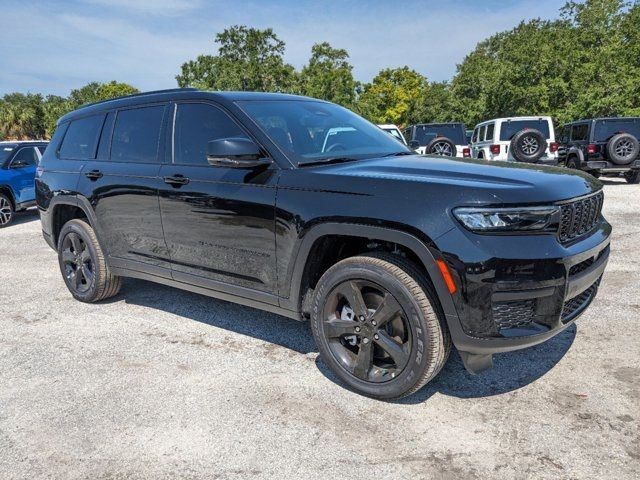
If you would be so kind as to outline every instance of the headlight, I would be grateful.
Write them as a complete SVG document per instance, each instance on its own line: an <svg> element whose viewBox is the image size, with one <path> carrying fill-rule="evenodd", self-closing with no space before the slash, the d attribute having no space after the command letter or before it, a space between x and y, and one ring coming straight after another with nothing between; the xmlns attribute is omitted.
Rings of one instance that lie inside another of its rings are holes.
<svg viewBox="0 0 640 480"><path fill-rule="evenodd" d="M559 211L559 207L532 207L510 208L472 208L462 207L452 210L455 216L467 229L478 232L503 232L526 231L551 231L556 230Z"/></svg>

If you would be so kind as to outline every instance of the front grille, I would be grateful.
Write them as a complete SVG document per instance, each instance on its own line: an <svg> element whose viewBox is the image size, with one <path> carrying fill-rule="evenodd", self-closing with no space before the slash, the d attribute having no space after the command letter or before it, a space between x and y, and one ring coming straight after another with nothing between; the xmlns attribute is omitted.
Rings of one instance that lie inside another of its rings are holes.
<svg viewBox="0 0 640 480"><path fill-rule="evenodd" d="M575 315L584 309L589 303L595 294L598 287L599 280L593 284L593 285L583 292L568 300L564 303L561 318L564 321L568 321Z"/></svg>
<svg viewBox="0 0 640 480"><path fill-rule="evenodd" d="M565 204L561 205L561 216L559 232L559 238L561 242L567 242L576 238L590 231L596 225L601 213L604 195L600 192L588 197Z"/></svg>
<svg viewBox="0 0 640 480"><path fill-rule="evenodd" d="M591 266L595 262L595 258L590 258L586 260L575 265L570 268L569 272L569 276L572 276L577 274L585 270Z"/></svg>
<svg viewBox="0 0 640 480"><path fill-rule="evenodd" d="M532 323L535 312L535 300L521 300L517 301L501 302L493 303L492 307L493 319L498 329L512 328L526 326Z"/></svg>

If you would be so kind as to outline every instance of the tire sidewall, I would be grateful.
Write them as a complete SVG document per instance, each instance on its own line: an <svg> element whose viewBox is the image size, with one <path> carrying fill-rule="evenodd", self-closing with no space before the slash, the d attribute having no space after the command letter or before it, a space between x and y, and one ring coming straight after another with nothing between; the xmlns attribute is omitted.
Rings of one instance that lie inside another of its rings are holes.
<svg viewBox="0 0 640 480"><path fill-rule="evenodd" d="M100 283L101 277L103 273L99 267L98 260L98 253L95 245L87 231L91 227L87 224L79 220L72 220L64 225L60 232L58 240L58 255L59 267L64 281L72 296L77 299L84 302L91 302L97 297L97 287ZM65 237L72 232L78 234L83 240L89 251L93 267L93 279L90 288L85 292L76 292L70 284L65 274L64 264L62 258L62 247Z"/></svg>
<svg viewBox="0 0 640 480"><path fill-rule="evenodd" d="M325 362L330 364L331 370L349 387L365 395L383 399L399 397L417 384L422 379L424 370L430 365L428 342L436 340L428 338L428 331L419 305L411 293L403 283L382 268L374 265L348 266L330 271L321 281L315 296L311 316L312 331L321 355ZM380 286L392 294L402 307L407 317L412 339L411 351L409 361L405 368L395 379L382 383L369 383L358 379L346 371L334 356L330 349L327 338L323 335L323 310L328 295L337 285L348 280L367 280ZM429 303L433 305L430 298Z"/></svg>
<svg viewBox="0 0 640 480"><path fill-rule="evenodd" d="M640 144L636 138L632 135L627 133L621 133L613 136L608 142L606 146L607 155L612 162L618 165L627 165L637 158L640 152ZM616 154L615 149L616 144L624 139L628 139L633 143L634 149L628 157L621 157Z"/></svg>
<svg viewBox="0 0 640 480"><path fill-rule="evenodd" d="M546 149L546 140L544 136L540 131L533 129L525 129L516 133L513 137L510 144L510 150L511 154L517 161L529 163L537 163L543 155ZM522 143L524 138L534 136L538 142L539 146L538 150L532 155L525 154L522 150Z"/></svg>

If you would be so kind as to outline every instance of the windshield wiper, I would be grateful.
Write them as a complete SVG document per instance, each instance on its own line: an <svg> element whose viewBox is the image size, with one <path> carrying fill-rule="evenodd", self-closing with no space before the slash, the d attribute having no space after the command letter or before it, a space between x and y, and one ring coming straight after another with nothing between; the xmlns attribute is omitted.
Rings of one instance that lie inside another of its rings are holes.
<svg viewBox="0 0 640 480"><path fill-rule="evenodd" d="M399 156L409 155L413 155L416 153L412 152L401 151L399 152L391 153L383 155L382 156L382 157Z"/></svg>
<svg viewBox="0 0 640 480"><path fill-rule="evenodd" d="M300 163L299 162L298 167L303 167L321 164L326 164L341 163L345 162L359 160L352 157L348 157L333 157L324 159L316 160Z"/></svg>

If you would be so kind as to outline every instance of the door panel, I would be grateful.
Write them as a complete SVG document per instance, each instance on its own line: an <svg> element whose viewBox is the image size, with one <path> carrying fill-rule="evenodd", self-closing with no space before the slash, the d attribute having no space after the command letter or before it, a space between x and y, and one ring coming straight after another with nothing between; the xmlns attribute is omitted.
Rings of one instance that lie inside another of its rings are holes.
<svg viewBox="0 0 640 480"><path fill-rule="evenodd" d="M233 168L210 166L206 160L207 141L247 135L225 112L213 105L198 103L177 104L175 119L174 157L180 164L162 165L160 178L182 177L182 183L162 183L160 201L165 237L171 260L174 279L216 288L217 282L273 293L276 287L275 227L275 200L278 171L276 166L252 168Z"/></svg>
<svg viewBox="0 0 640 480"><path fill-rule="evenodd" d="M14 183L14 187L16 191L18 203L29 202L35 200L35 172L38 159L38 155L34 147L29 146L20 148L11 161L10 167ZM23 162L28 165L14 169L13 166L18 162Z"/></svg>

